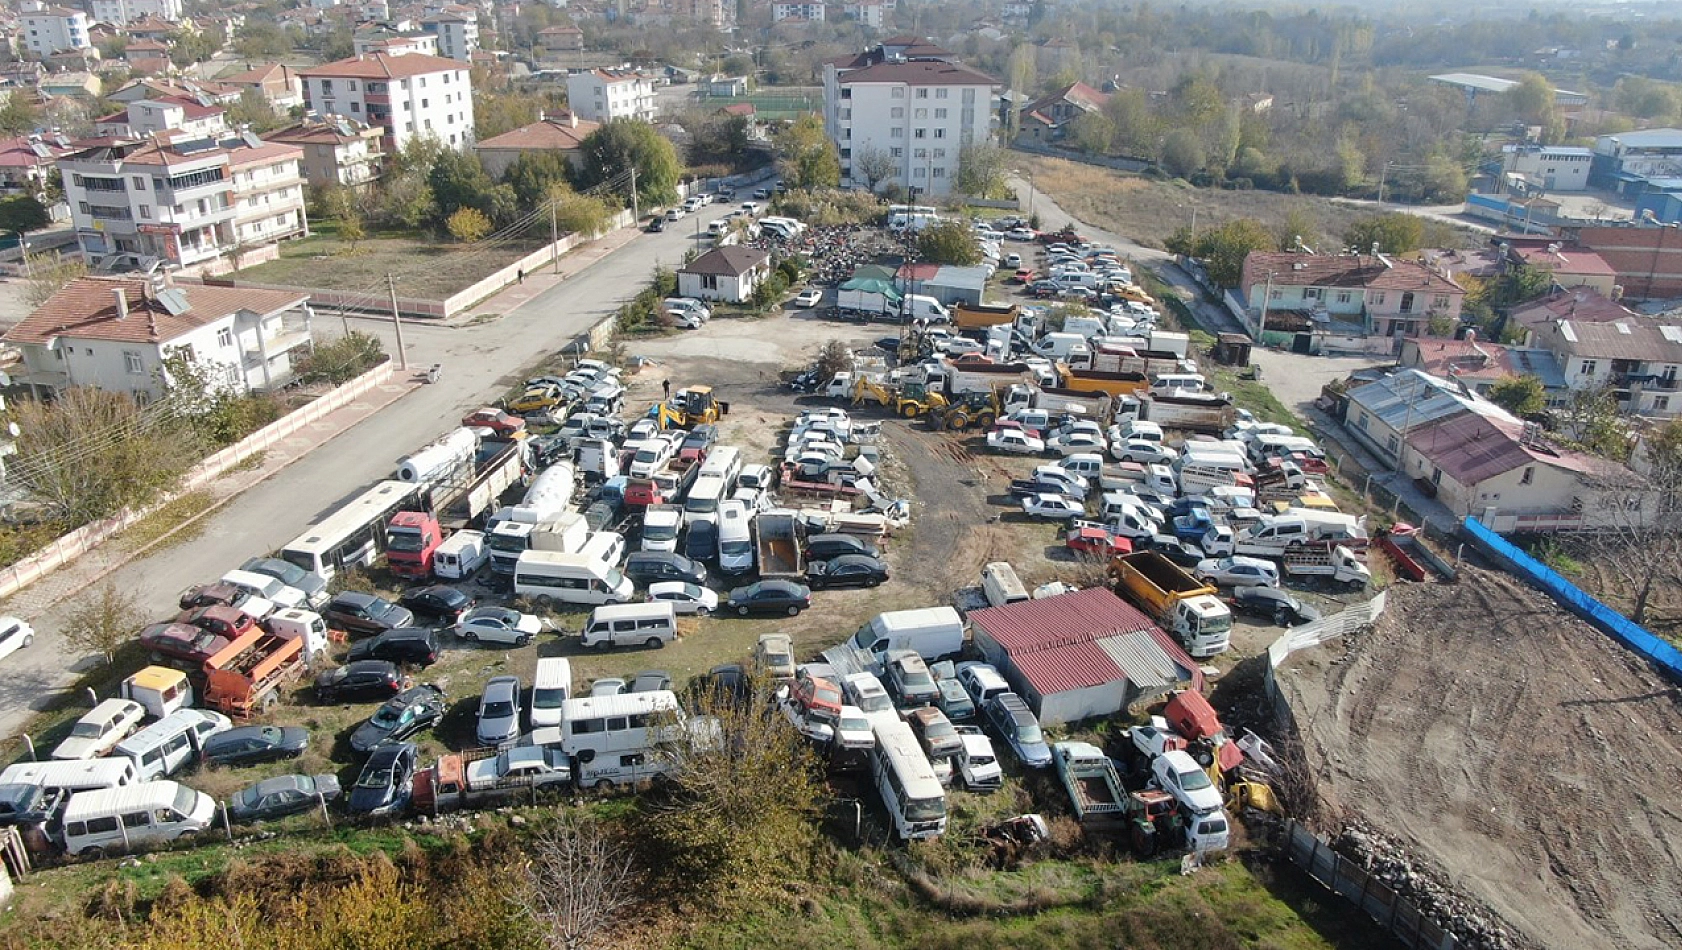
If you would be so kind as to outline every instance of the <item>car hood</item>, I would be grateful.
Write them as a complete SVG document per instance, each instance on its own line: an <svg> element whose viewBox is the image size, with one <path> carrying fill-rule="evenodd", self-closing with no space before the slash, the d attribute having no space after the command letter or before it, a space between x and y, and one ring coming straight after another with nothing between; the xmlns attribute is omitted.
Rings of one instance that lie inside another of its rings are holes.
<svg viewBox="0 0 1682 950"><path fill-rule="evenodd" d="M323 774L313 776L318 794L329 800L336 800L342 793L342 788L337 777L331 774Z"/></svg>
<svg viewBox="0 0 1682 950"><path fill-rule="evenodd" d="M69 737L62 741L52 752L52 758L56 760L82 760L94 758L99 750L99 740L90 738L76 737Z"/></svg>
<svg viewBox="0 0 1682 950"><path fill-rule="evenodd" d="M349 810L354 813L367 813L389 808L396 802L392 788L370 788L358 786L352 788L347 803Z"/></svg>
<svg viewBox="0 0 1682 950"><path fill-rule="evenodd" d="M364 753L369 751L390 735L391 731L370 720L357 727L350 737L349 744L354 751Z"/></svg>
<svg viewBox="0 0 1682 950"><path fill-rule="evenodd" d="M1052 764L1052 754L1049 745L1043 742L1021 743L1017 747L1018 754L1024 764L1033 767L1044 767Z"/></svg>

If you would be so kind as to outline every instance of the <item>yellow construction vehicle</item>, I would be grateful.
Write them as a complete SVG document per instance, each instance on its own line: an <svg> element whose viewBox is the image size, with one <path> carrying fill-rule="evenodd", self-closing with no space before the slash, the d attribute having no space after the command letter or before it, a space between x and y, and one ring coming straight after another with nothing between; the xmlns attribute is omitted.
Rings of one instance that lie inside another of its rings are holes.
<svg viewBox="0 0 1682 950"><path fill-rule="evenodd" d="M1003 412L1002 402L997 390L965 392L954 397L952 403L937 413L931 413L929 418L937 427L952 430L966 430L972 428L988 429Z"/></svg>
<svg viewBox="0 0 1682 950"><path fill-rule="evenodd" d="M1255 810L1283 817L1284 810L1277 800L1270 786L1262 782L1243 780L1230 780L1226 786L1225 806L1230 814L1242 814L1248 810Z"/></svg>
<svg viewBox="0 0 1682 950"><path fill-rule="evenodd" d="M661 429L674 428L688 429L697 425L716 423L723 416L728 414L728 404L716 400L711 386L694 386L678 391L656 407L658 423Z"/></svg>
<svg viewBox="0 0 1682 950"><path fill-rule="evenodd" d="M876 403L907 419L914 419L926 413L944 409L948 401L940 393L931 391L922 383L906 383L895 388L872 378L861 376L855 384L851 403L856 406L868 401Z"/></svg>

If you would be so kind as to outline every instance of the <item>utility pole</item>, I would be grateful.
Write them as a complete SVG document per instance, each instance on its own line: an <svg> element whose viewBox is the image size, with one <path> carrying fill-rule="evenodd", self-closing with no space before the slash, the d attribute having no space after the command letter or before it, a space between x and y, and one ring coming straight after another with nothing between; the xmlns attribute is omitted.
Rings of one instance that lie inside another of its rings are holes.
<svg viewBox="0 0 1682 950"><path fill-rule="evenodd" d="M637 189L637 167L633 164L630 170L630 191L633 208L633 227L640 219L639 201Z"/></svg>
<svg viewBox="0 0 1682 950"><path fill-rule="evenodd" d="M1260 322L1257 332L1258 343L1265 332L1271 295L1271 286L1276 272L1269 270L1267 277L1266 288L1264 292L1264 298L1261 310Z"/></svg>
<svg viewBox="0 0 1682 950"><path fill-rule="evenodd" d="M1382 207L1384 200L1384 192L1387 181L1388 169L1392 162L1386 161L1383 166L1377 200L1378 205Z"/></svg>
<svg viewBox="0 0 1682 950"><path fill-rule="evenodd" d="M32 265L29 256L29 250L27 240L27 233L20 228L17 232L19 239L20 258L26 279L33 280Z"/></svg>
<svg viewBox="0 0 1682 950"><path fill-rule="evenodd" d="M407 371L409 367L403 336L402 325L393 276L389 271L387 275L388 292L395 331L399 371Z"/></svg>
<svg viewBox="0 0 1682 950"><path fill-rule="evenodd" d="M549 204L551 223L551 240L553 272L558 275L559 271L558 228L557 220L558 216L556 200L551 198Z"/></svg>

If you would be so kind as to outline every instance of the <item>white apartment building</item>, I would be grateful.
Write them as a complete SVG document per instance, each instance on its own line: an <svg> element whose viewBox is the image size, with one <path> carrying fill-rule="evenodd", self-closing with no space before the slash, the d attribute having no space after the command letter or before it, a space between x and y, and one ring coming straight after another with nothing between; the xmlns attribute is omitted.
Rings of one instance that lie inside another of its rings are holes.
<svg viewBox="0 0 1682 950"><path fill-rule="evenodd" d="M93 20L118 26L147 17L151 17L170 22L179 22L185 14L183 0L88 0Z"/></svg>
<svg viewBox="0 0 1682 950"><path fill-rule="evenodd" d="M898 185L921 195L939 196L950 192L957 174L960 151L969 143L990 141L992 131L991 98L999 84L991 77L959 64L936 59L901 61L866 55L858 68L832 63L825 66L825 125L839 151L844 185L864 186L865 180L852 177L852 157L871 149L885 153L894 161L894 175L876 186Z"/></svg>
<svg viewBox="0 0 1682 950"><path fill-rule="evenodd" d="M862 2L851 2L843 4L843 14L846 18L854 20L872 29L882 29L885 19L885 7L883 3L869 0Z"/></svg>
<svg viewBox="0 0 1682 950"><path fill-rule="evenodd" d="M357 57L373 53L383 53L394 56L412 54L422 54L434 56L439 55L439 38L437 34L423 31L401 32L384 28L360 32L353 36L353 50Z"/></svg>
<svg viewBox="0 0 1682 950"><path fill-rule="evenodd" d="M580 119L596 122L605 122L617 119L638 119L651 122L656 118L653 80L642 74L629 71L596 69L568 75L567 86L570 108Z"/></svg>
<svg viewBox="0 0 1682 950"><path fill-rule="evenodd" d="M1520 176L1546 192L1586 191L1594 152L1586 147L1523 145L1503 146L1504 172Z"/></svg>
<svg viewBox="0 0 1682 950"><path fill-rule="evenodd" d="M236 243L242 247L271 245L288 238L307 236L308 229L305 211L305 179L302 172L303 149L287 143L257 141L255 145L229 150L229 169L233 184L236 213L234 224Z"/></svg>
<svg viewBox="0 0 1682 950"><path fill-rule="evenodd" d="M23 13L21 35L25 51L42 58L61 50L90 49L92 44L89 34L90 21L87 14L81 11L57 7Z"/></svg>
<svg viewBox="0 0 1682 950"><path fill-rule="evenodd" d="M393 55L372 53L301 71L308 108L324 115L342 115L386 130L381 143L386 154L396 153L413 140L430 136L447 146L458 150L471 148L474 141L474 116L467 64L426 54Z"/></svg>
<svg viewBox="0 0 1682 950"><path fill-rule="evenodd" d="M448 11L425 18L422 22L424 28L437 36L438 53L442 57L470 63L472 53L479 48L479 30L476 13L469 10L465 12Z"/></svg>
<svg viewBox="0 0 1682 950"><path fill-rule="evenodd" d="M142 99L128 103L124 112L115 113L95 120L95 135L119 138L140 138L164 132L180 132L192 137L215 137L227 131L225 110L218 106L208 106L185 96L172 96L156 99Z"/></svg>
<svg viewBox="0 0 1682 950"><path fill-rule="evenodd" d="M826 6L823 2L774 2L772 6L773 23L788 20L801 20L813 22L825 22Z"/></svg>
<svg viewBox="0 0 1682 950"><path fill-rule="evenodd" d="M280 142L298 147L303 151L303 173L308 184L324 187L339 185L361 190L369 187L380 177L384 154L381 150L382 131L339 115L325 119L307 118L298 124L264 134L265 141Z"/></svg>

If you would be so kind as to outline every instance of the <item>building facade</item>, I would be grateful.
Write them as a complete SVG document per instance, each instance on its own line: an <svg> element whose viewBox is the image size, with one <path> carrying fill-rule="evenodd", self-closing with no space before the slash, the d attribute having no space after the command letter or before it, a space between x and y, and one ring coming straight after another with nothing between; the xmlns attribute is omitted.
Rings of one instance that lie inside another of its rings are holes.
<svg viewBox="0 0 1682 950"><path fill-rule="evenodd" d="M536 122L477 143L474 150L490 177L500 179L512 164L525 154L537 152L560 153L576 169L582 162L582 141L600 127L600 123L583 121L570 112L545 116Z"/></svg>
<svg viewBox="0 0 1682 950"><path fill-rule="evenodd" d="M1503 147L1503 170L1510 175L1518 175L1545 192L1580 191L1587 189L1594 151L1581 147L1520 145Z"/></svg>
<svg viewBox="0 0 1682 950"><path fill-rule="evenodd" d="M21 37L24 50L42 58L61 50L74 50L91 49L92 43L89 33L90 19L83 11L51 6L43 10L23 13Z"/></svg>
<svg viewBox="0 0 1682 950"><path fill-rule="evenodd" d="M1258 318L1258 334L1272 311L1298 311L1323 315L1349 323L1362 323L1369 334L1396 337L1420 336L1434 316L1457 323L1466 292L1451 279L1418 262L1395 259L1382 255L1317 255L1305 253L1253 251L1245 258L1238 295Z"/></svg>
<svg viewBox="0 0 1682 950"><path fill-rule="evenodd" d="M474 116L468 69L465 63L424 54L391 55L383 53L370 53L301 71L308 107L323 115L344 116L383 129L382 146L387 154L402 150L409 142L428 137L458 151L473 147L474 138Z"/></svg>
<svg viewBox="0 0 1682 950"><path fill-rule="evenodd" d="M705 300L740 302L748 300L771 271L769 255L763 250L737 245L728 245L708 251L677 271L679 295Z"/></svg>
<svg viewBox="0 0 1682 950"><path fill-rule="evenodd" d="M656 117L653 80L638 72L599 69L571 74L567 80L569 107L580 119L598 123L621 119L636 119L653 123Z"/></svg>
<svg viewBox="0 0 1682 950"><path fill-rule="evenodd" d="M458 8L428 17L421 21L424 28L437 36L438 54L443 57L469 63L475 51L479 49L479 29L476 12L469 8Z"/></svg>
<svg viewBox="0 0 1682 950"><path fill-rule="evenodd" d="M144 18L150 17L170 22L179 22L185 14L183 0L88 0L90 13L95 21L119 26Z"/></svg>
<svg viewBox="0 0 1682 950"><path fill-rule="evenodd" d="M788 20L815 22L824 22L826 17L826 4L819 2L774 2L772 6L772 22L780 22Z"/></svg>
<svg viewBox="0 0 1682 950"><path fill-rule="evenodd" d="M302 172L308 184L318 187L344 186L359 190L367 188L379 179L385 155L381 148L382 130L341 116L325 119L315 118L263 135L265 141L286 143L302 151Z"/></svg>

